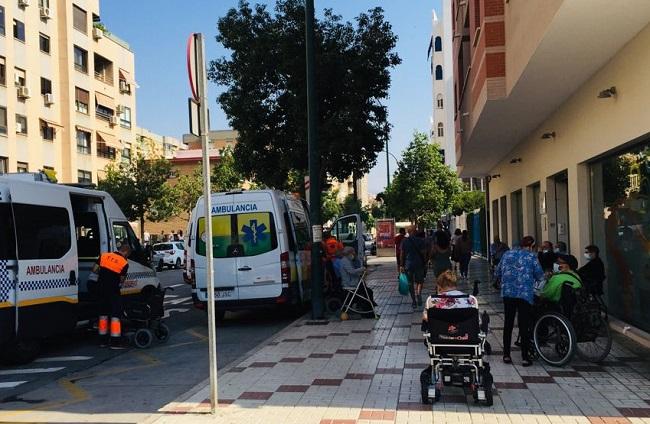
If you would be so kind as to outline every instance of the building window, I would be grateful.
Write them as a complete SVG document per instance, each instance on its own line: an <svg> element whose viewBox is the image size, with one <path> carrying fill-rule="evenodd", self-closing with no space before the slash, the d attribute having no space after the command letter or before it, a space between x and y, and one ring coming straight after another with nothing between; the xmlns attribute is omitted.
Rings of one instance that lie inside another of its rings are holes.
<svg viewBox="0 0 650 424"><path fill-rule="evenodd" d="M444 105L443 97L442 94L438 94L436 100L437 108L439 109L443 109Z"/></svg>
<svg viewBox="0 0 650 424"><path fill-rule="evenodd" d="M27 135L27 131L28 127L27 122L27 117L24 115L16 114L16 133L18 134Z"/></svg>
<svg viewBox="0 0 650 424"><path fill-rule="evenodd" d="M39 33L39 47L41 52L49 54L50 52L50 37L41 33Z"/></svg>
<svg viewBox="0 0 650 424"><path fill-rule="evenodd" d="M108 146L104 141L102 141L98 140L97 145L97 156L113 160L116 158L116 149L113 147Z"/></svg>
<svg viewBox="0 0 650 424"><path fill-rule="evenodd" d="M48 94L52 94L52 85L51 80L41 77L41 94L43 95Z"/></svg>
<svg viewBox="0 0 650 424"><path fill-rule="evenodd" d="M6 107L0 107L0 134L6 136L8 131L7 126L7 111Z"/></svg>
<svg viewBox="0 0 650 424"><path fill-rule="evenodd" d="M98 103L96 103L96 116L101 119L106 120L108 120L114 116L114 112L113 109L111 109Z"/></svg>
<svg viewBox="0 0 650 424"><path fill-rule="evenodd" d="M5 57L0 56L0 85L6 86L6 61Z"/></svg>
<svg viewBox="0 0 650 424"><path fill-rule="evenodd" d="M131 149L130 145L123 148L121 156L123 161L125 162L129 162L131 159Z"/></svg>
<svg viewBox="0 0 650 424"><path fill-rule="evenodd" d="M26 71L19 68L15 68L15 86L18 87L24 87L26 84Z"/></svg>
<svg viewBox="0 0 650 424"><path fill-rule="evenodd" d="M88 52L85 50L75 45L74 48L74 61L75 69L81 72L86 73L88 72Z"/></svg>
<svg viewBox="0 0 650 424"><path fill-rule="evenodd" d="M443 78L443 69L441 65L437 65L435 69L435 79L438 80L442 80Z"/></svg>
<svg viewBox="0 0 650 424"><path fill-rule="evenodd" d="M0 6L0 35L5 36L5 10L4 6Z"/></svg>
<svg viewBox="0 0 650 424"><path fill-rule="evenodd" d="M434 43L435 47L434 48L436 52L441 52L442 50L442 40L440 36L437 36Z"/></svg>
<svg viewBox="0 0 650 424"><path fill-rule="evenodd" d="M95 78L100 81L112 86L114 82L113 71L113 63L109 60L97 54L94 54L94 64Z"/></svg>
<svg viewBox="0 0 650 424"><path fill-rule="evenodd" d="M75 87L75 102L76 110L81 113L88 114L89 92L85 90Z"/></svg>
<svg viewBox="0 0 650 424"><path fill-rule="evenodd" d="M8 158L6 157L0 157L0 174L3 173L7 173L8 171Z"/></svg>
<svg viewBox="0 0 650 424"><path fill-rule="evenodd" d="M91 154L91 134L88 132L80 130L76 130L77 148L77 152L84 154Z"/></svg>
<svg viewBox="0 0 650 424"><path fill-rule="evenodd" d="M73 27L86 35L88 30L87 26L87 15L86 11L75 5L73 5Z"/></svg>
<svg viewBox="0 0 650 424"><path fill-rule="evenodd" d="M120 78L119 81L119 88L121 93L124 94L131 94L131 87L127 80L125 79Z"/></svg>
<svg viewBox="0 0 650 424"><path fill-rule="evenodd" d="M93 183L92 182L92 173L89 171L82 170L78 170L78 183L87 184Z"/></svg>
<svg viewBox="0 0 650 424"><path fill-rule="evenodd" d="M17 172L20 173L25 173L29 172L29 170L28 163L22 162L17 162Z"/></svg>
<svg viewBox="0 0 650 424"><path fill-rule="evenodd" d="M23 42L25 41L25 30L24 23L20 21L14 19L13 22L13 34L14 38Z"/></svg>
<svg viewBox="0 0 650 424"><path fill-rule="evenodd" d="M444 127L442 122L439 122L437 126L437 136L440 137L444 137Z"/></svg>
<svg viewBox="0 0 650 424"><path fill-rule="evenodd" d="M54 141L55 135L55 129L54 127L49 125L48 126L46 122L41 121L41 135L43 140L50 141Z"/></svg>
<svg viewBox="0 0 650 424"><path fill-rule="evenodd" d="M121 108L121 112L119 115L120 121L120 125L123 127L127 128L131 128L131 110L129 107L123 106Z"/></svg>

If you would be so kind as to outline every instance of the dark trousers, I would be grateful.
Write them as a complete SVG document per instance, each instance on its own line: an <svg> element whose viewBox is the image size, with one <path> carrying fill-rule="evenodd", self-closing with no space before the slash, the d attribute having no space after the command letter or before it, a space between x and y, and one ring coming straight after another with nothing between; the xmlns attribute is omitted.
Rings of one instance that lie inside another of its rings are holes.
<svg viewBox="0 0 650 424"><path fill-rule="evenodd" d="M503 356L510 356L512 336L514 325L515 315L517 315L519 332L521 341L522 356L524 360L528 359L530 336L532 305L523 299L515 298L503 297L504 309Z"/></svg>
<svg viewBox="0 0 650 424"><path fill-rule="evenodd" d="M460 255L460 272L462 276L466 276L468 275L468 271L469 265L471 258L471 253L464 253Z"/></svg>

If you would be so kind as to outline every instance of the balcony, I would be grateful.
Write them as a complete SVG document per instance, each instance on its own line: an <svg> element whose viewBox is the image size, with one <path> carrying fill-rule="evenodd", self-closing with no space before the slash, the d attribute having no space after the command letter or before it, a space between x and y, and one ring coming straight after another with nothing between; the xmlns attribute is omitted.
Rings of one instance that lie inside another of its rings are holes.
<svg viewBox="0 0 650 424"><path fill-rule="evenodd" d="M113 62L97 54L94 54L94 74L96 79L108 85L113 86L114 82L114 71Z"/></svg>

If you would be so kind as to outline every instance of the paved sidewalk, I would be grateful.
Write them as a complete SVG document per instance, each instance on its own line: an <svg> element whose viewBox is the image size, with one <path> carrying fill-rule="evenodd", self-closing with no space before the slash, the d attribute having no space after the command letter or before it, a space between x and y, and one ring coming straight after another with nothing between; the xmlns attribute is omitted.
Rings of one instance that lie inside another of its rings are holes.
<svg viewBox="0 0 650 424"><path fill-rule="evenodd" d="M519 352L513 352L514 365L506 365L501 362L503 318L500 294L488 285L486 261L474 258L470 270L470 280L481 279L480 310L487 310L491 318L491 332L488 338L493 348L491 366L496 388L493 407L477 406L460 388L444 387L442 401L434 405L421 405L419 373L429 364L420 329L421 312L412 310L409 297L397 293L394 261L380 258L371 262L374 268L368 280L375 293L381 315L379 320L366 319L341 322L336 316L324 323L299 320L268 344L219 376L220 406L215 417L208 415L208 388L204 387L160 410L157 423L212 422L226 423L367 424L408 423L590 423L597 424L650 423L650 366L648 351L617 336L610 357L600 365L586 364L575 359L571 365L564 368L552 368L538 362L530 368L522 368ZM430 277L424 289L427 294L434 289Z"/></svg>

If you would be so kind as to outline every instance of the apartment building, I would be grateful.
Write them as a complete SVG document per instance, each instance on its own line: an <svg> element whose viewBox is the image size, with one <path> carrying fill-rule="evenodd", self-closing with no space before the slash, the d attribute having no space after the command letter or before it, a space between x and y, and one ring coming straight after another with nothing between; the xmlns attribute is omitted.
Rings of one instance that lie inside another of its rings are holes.
<svg viewBox="0 0 650 424"><path fill-rule="evenodd" d="M163 157L167 159L173 159L179 150L187 150L188 146L180 140L173 137L160 135L144 128L136 127L135 132L135 143L124 143L124 148L122 156L122 160L130 160L133 155L138 152L145 157Z"/></svg>
<svg viewBox="0 0 650 424"><path fill-rule="evenodd" d="M650 300L650 202L650 121L647 114L650 85L647 70L650 66L650 1L630 0L612 3L608 0L453 0L456 151L458 169L463 177L483 177L489 182L490 232L513 244L523 235L530 234L540 241L565 242L571 252L584 263L582 252L586 245L595 244L600 248L607 273L605 292L610 312L627 323L650 331L650 310L646 306Z"/></svg>
<svg viewBox="0 0 650 424"><path fill-rule="evenodd" d="M23 172L53 169L61 182L97 182L107 164L121 155L126 146L135 140L135 99L134 56L127 43L114 36L100 18L98 0L8 0L0 3L0 172Z"/></svg>

